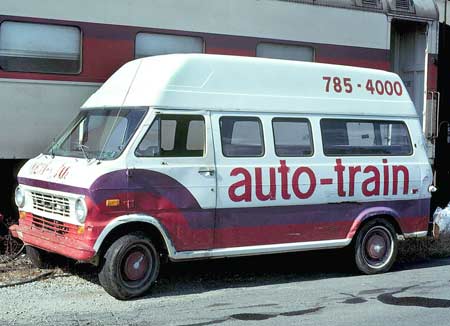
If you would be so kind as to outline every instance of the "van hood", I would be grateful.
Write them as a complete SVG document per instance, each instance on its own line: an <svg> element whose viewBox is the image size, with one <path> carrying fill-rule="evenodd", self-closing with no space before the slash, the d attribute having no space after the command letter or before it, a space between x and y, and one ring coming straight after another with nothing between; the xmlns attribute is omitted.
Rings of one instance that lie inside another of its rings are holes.
<svg viewBox="0 0 450 326"><path fill-rule="evenodd" d="M79 158L62 157L46 155L41 154L37 157L26 162L18 174L18 182L29 184L31 180L49 183L54 183L78 188L89 189L92 185L100 176L110 172L118 170L117 165L117 161L106 161L90 160Z"/></svg>

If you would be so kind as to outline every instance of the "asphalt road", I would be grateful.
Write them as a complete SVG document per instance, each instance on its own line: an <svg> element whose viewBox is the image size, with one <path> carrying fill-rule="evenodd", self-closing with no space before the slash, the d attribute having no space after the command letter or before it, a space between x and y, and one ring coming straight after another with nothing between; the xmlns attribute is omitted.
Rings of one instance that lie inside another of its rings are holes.
<svg viewBox="0 0 450 326"><path fill-rule="evenodd" d="M81 266L77 268L74 275L46 280L10 288L0 289L0 325L207 325L399 325L450 325L450 258L400 264L396 264L392 272L380 275L362 276L348 268L339 252L324 252L320 253L294 254L166 265L157 284L146 297L126 302L116 300L106 294L98 284L93 271Z"/></svg>

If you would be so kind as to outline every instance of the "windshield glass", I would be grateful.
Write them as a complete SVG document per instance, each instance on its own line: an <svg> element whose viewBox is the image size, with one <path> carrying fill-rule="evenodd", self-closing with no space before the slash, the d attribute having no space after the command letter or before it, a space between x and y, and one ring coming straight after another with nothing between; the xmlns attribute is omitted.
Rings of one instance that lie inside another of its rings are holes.
<svg viewBox="0 0 450 326"><path fill-rule="evenodd" d="M122 152L137 129L144 116L147 111L145 108L129 108L123 109L117 108L105 109L82 110L63 135L53 143L48 150L47 154L59 156L76 157L84 157L88 159L112 160L118 157Z"/></svg>

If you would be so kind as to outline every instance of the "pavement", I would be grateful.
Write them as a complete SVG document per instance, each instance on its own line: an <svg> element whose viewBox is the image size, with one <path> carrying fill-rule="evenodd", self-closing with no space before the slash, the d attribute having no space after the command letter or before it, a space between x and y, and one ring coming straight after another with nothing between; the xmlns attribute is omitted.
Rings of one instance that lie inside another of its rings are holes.
<svg viewBox="0 0 450 326"><path fill-rule="evenodd" d="M71 272L49 279L13 287L0 288L0 325L222 325L396 325L450 325L450 258L421 260L394 265L392 272L379 275L360 275L350 268L342 252L330 251L326 252L279 255L170 264L163 267L159 280L146 296L130 301L119 301L111 297L99 286L94 269L81 265Z"/></svg>

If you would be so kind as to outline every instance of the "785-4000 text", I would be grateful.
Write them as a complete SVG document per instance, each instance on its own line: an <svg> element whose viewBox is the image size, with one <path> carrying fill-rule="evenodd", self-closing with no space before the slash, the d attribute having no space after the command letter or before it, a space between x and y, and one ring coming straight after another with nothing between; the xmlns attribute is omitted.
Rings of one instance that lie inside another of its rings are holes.
<svg viewBox="0 0 450 326"><path fill-rule="evenodd" d="M385 81L368 79L365 83L364 88L362 83L353 83L351 78L343 77L323 76L323 80L325 81L325 92L330 93L330 92L339 93L345 93L349 94L353 92L355 88L365 89L369 93L372 95L377 94L377 95L398 96L402 96L403 92L402 84L398 81L393 82L388 80Z"/></svg>

